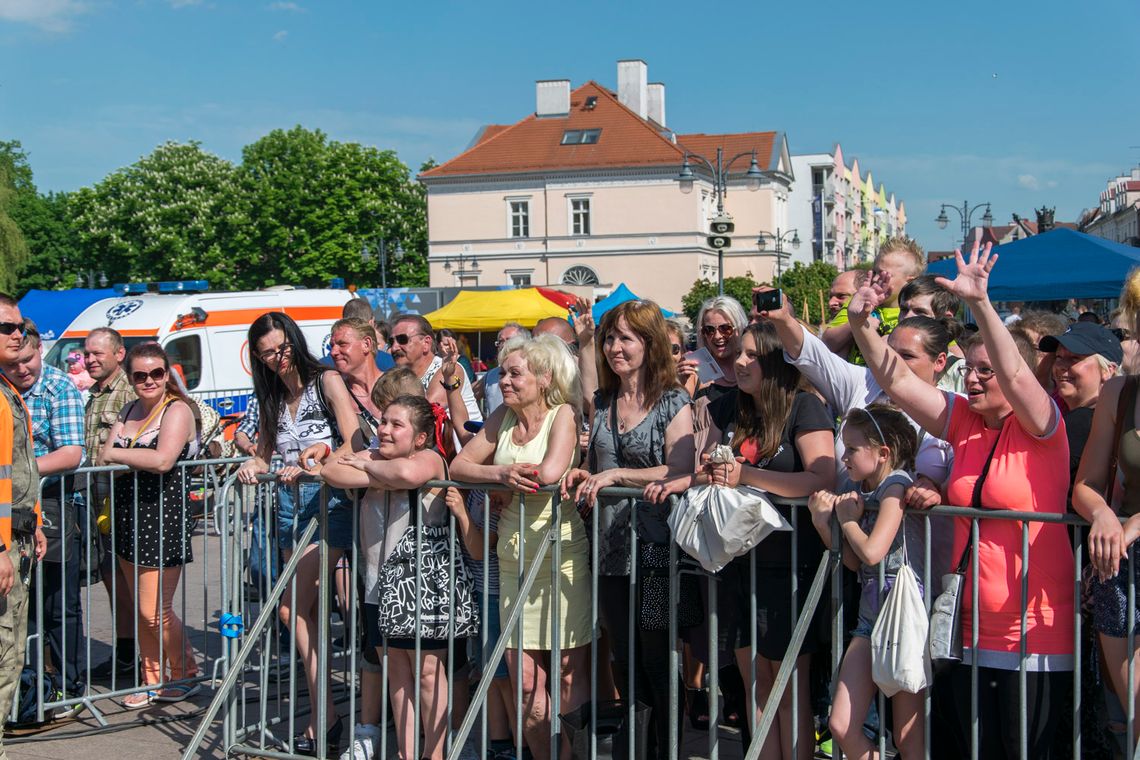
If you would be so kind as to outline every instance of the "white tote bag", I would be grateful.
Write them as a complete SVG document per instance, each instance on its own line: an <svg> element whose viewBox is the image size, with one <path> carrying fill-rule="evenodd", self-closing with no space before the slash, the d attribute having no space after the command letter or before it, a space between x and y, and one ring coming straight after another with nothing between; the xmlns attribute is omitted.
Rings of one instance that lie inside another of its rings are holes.
<svg viewBox="0 0 1140 760"><path fill-rule="evenodd" d="M718 572L734 558L747 553L773 530L790 531L791 527L761 490L745 486L734 488L712 485L704 485L689 489L681 498L676 508L669 513L668 522L674 539L680 548L699 562L704 569L710 572ZM715 462L734 461L729 446L717 446L710 458Z"/></svg>
<svg viewBox="0 0 1140 760"><path fill-rule="evenodd" d="M899 570L873 628L871 638L872 680L888 698L901 691L917 694L931 683L931 672L927 640L929 623L917 580L909 565L904 564Z"/></svg>

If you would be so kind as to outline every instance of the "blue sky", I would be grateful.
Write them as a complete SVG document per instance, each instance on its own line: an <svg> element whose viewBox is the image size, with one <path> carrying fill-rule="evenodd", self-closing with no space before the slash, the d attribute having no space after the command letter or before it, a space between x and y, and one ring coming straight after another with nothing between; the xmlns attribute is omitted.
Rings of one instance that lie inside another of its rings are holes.
<svg viewBox="0 0 1140 760"><path fill-rule="evenodd" d="M336 0L0 0L0 139L19 139L28 151L41 190L70 190L95 182L168 140L198 140L210 151L237 162L242 147L274 128L319 127L332 137L394 149L413 169L430 156L442 161L462 150L482 123L510 123L534 110L534 79L570 78L575 86L591 78L616 88L616 59L643 58L651 79L667 85L667 121L680 132L782 130L795 153L825 150L837 142L907 204L911 233L931 250L951 247L955 225L941 232L933 222L941 202L991 201L998 223L1043 204L1056 205L1058 220L1074 220L1082 208L1095 205L1106 180L1140 161L1140 103L1134 94L1140 68L1135 42L1135 0L1012 2L771 3L624 3L577 0L573 3L343 2Z"/></svg>

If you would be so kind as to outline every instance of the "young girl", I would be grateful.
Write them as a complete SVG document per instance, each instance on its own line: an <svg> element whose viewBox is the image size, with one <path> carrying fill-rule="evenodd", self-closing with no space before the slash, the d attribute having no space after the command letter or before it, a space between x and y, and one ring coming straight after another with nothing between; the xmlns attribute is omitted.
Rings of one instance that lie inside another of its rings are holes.
<svg viewBox="0 0 1140 760"><path fill-rule="evenodd" d="M384 498L385 527L376 586L375 621L365 612L365 627L375 625L387 642L389 662L388 678L401 757L442 760L447 722L447 634L449 625L461 626L465 622L449 620L448 610L474 609L470 599L470 580L456 568L456 604L451 607L447 593L447 509L441 489L422 489L419 504L409 505L408 492L422 487L429 480L446 478L446 465L436 446L451 439L447 424L437 428L438 412L423 396L401 395L384 408L373 449L344 457L322 469L322 477L331 485L347 488L365 487ZM421 598L419 631L414 631L415 591L408 597L402 593L416 587L415 546L417 535L422 537L422 573L418 582ZM419 636L420 660L419 698L421 726L414 726L416 632ZM443 589L439 588L439 554L434 548L439 545L442 531ZM420 754L414 752L420 727L424 738ZM457 638L469 634L462 630L455 630Z"/></svg>
<svg viewBox="0 0 1140 760"><path fill-rule="evenodd" d="M903 495L911 483L917 443L917 433L902 413L886 405L873 404L864 409L854 409L847 415L842 434L845 451L842 458L847 469L849 490L838 494L823 491L813 494L809 501L813 522L826 543L831 543L831 515L838 520L842 532L844 564L859 573L862 590L858 611L858 623L842 664L830 719L830 730L844 752L851 758L868 759L876 755L875 747L863 732L863 722L876 691L871 676L871 634L878 615L899 569L906 563L920 580L923 576L924 533L920 519L904 519ZM899 692L892 699L895 743L903 759L918 758L924 752L923 694ZM884 575L884 586L880 586L880 564ZM865 508L877 506L878 512L865 512Z"/></svg>

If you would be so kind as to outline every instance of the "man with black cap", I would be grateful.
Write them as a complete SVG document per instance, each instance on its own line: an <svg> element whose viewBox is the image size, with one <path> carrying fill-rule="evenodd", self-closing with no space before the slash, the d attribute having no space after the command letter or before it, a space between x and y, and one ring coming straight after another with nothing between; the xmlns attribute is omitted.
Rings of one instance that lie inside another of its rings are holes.
<svg viewBox="0 0 1140 760"><path fill-rule="evenodd" d="M1104 383L1117 373L1123 359L1123 351L1120 341L1109 329L1091 322L1078 322L1070 325L1062 334L1044 336L1037 347L1047 355L1045 360L1052 363L1053 394L1063 412L1070 449L1070 470L1074 477L1090 432L1096 404Z"/></svg>

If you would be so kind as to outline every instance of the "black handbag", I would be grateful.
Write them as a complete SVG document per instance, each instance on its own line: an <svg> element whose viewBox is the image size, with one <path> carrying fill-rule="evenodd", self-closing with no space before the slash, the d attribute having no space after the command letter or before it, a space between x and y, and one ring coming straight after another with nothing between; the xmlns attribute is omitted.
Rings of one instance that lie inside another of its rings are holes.
<svg viewBox="0 0 1140 760"><path fill-rule="evenodd" d="M965 592L965 574L972 555L972 536L967 536L966 545L954 570L942 576L943 590L932 605L929 632L929 653L932 661L937 667L961 662L963 655L962 628L962 602ZM975 484L970 507L976 509L986 509L981 503L981 492L1001 435L1000 430L982 471Z"/></svg>

